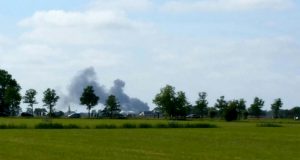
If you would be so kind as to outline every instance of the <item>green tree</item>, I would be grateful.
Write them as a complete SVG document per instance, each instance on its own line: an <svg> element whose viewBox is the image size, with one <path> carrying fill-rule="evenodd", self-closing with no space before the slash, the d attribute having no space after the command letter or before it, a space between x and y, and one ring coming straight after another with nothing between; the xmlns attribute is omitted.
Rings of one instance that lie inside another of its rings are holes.
<svg viewBox="0 0 300 160"><path fill-rule="evenodd" d="M226 108L228 104L227 101L226 101L224 96L222 96L218 99L217 100L217 101L215 105L215 108L217 108L219 112L219 116L223 117L224 115L224 111Z"/></svg>
<svg viewBox="0 0 300 160"><path fill-rule="evenodd" d="M44 106L47 106L49 109L49 116L52 117L54 113L54 107L56 104L59 98L60 97L56 95L56 91L53 89L48 88L47 90L43 92L44 96L42 101L44 102Z"/></svg>
<svg viewBox="0 0 300 160"><path fill-rule="evenodd" d="M300 116L300 107L296 106L298 107L293 107L290 111L293 117L294 118L298 117L299 120Z"/></svg>
<svg viewBox="0 0 300 160"><path fill-rule="evenodd" d="M121 110L120 105L117 99L114 95L110 95L107 99L105 105L105 107L103 111L103 114L111 118L115 117L114 116L119 114Z"/></svg>
<svg viewBox="0 0 300 160"><path fill-rule="evenodd" d="M165 87L161 89L159 94L156 95L153 101L153 103L157 105L160 111L162 111L163 114L171 118L173 118L174 117L176 112L175 103L175 88L173 86L167 85Z"/></svg>
<svg viewBox="0 0 300 160"><path fill-rule="evenodd" d="M87 107L88 112L89 116L90 119L90 112L91 108L92 108L97 105L100 98L99 97L95 95L94 91L93 86L86 86L88 87L84 88L82 95L80 98L81 105L86 105Z"/></svg>
<svg viewBox="0 0 300 160"><path fill-rule="evenodd" d="M218 110L214 107L209 107L208 110L208 116L211 118L213 118L217 117L218 113Z"/></svg>
<svg viewBox="0 0 300 160"><path fill-rule="evenodd" d="M181 91L179 91L178 93L177 91L177 96L175 98L175 104L176 112L175 117L179 118L180 116L181 120L183 118L184 120L186 116L190 110L191 107L190 106L189 102L187 100L185 93Z"/></svg>
<svg viewBox="0 0 300 160"><path fill-rule="evenodd" d="M23 98L24 102L23 100L23 103L27 103L29 107L30 107L32 112L31 111L32 115L34 115L33 110L34 112L33 105L36 104L37 104L36 98L35 96L37 95L37 91L33 89L28 89L30 90L27 90L24 97Z"/></svg>
<svg viewBox="0 0 300 160"><path fill-rule="evenodd" d="M3 70L0 69L0 115L13 115L9 112L14 111L17 109L19 110L20 109L19 105L21 100L20 101L20 96L19 91L20 93L21 88L15 79L12 78L12 77L7 71Z"/></svg>
<svg viewBox="0 0 300 160"><path fill-rule="evenodd" d="M166 116L172 119L173 118L178 118L180 117L184 119L190 108L190 106L187 100L184 92L180 91L176 93L174 87L169 85L167 85L159 91L161 92L159 93L154 97L153 103L157 105L160 111Z"/></svg>
<svg viewBox="0 0 300 160"><path fill-rule="evenodd" d="M238 119L243 119L241 118L247 119L247 115L248 113L246 109L246 101L243 99L241 99L236 102L237 103L237 107Z"/></svg>
<svg viewBox="0 0 300 160"><path fill-rule="evenodd" d="M231 100L233 101L229 101L227 106L225 107L224 112L224 119L227 121L232 121L237 120L238 116L239 101L237 100Z"/></svg>
<svg viewBox="0 0 300 160"><path fill-rule="evenodd" d="M196 100L196 105L194 107L195 113L199 115L202 118L208 114L208 102L206 98L207 98L207 93L205 92L200 92L199 95L199 97L197 101Z"/></svg>
<svg viewBox="0 0 300 160"><path fill-rule="evenodd" d="M273 118L279 118L279 114L280 108L281 108L283 104L280 98L274 100L273 104L271 104L271 111L272 109Z"/></svg>
<svg viewBox="0 0 300 160"><path fill-rule="evenodd" d="M7 104L9 108L9 112L11 116L17 116L19 113L21 109L20 107L20 103L22 98L19 92L18 88L10 87L5 91L5 95L4 98L5 104Z"/></svg>
<svg viewBox="0 0 300 160"><path fill-rule="evenodd" d="M264 106L264 102L263 100L258 98L259 97L255 97L254 100L253 104L251 104L249 110L249 114L255 116L257 118L259 118L262 112L262 107Z"/></svg>

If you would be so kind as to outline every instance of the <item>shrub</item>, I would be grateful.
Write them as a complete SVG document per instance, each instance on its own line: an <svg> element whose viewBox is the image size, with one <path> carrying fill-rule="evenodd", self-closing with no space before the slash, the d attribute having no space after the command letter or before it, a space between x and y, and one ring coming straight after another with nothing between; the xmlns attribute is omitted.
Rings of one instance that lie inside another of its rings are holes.
<svg viewBox="0 0 300 160"><path fill-rule="evenodd" d="M135 124L130 123L126 123L122 125L122 128L137 128L137 125Z"/></svg>
<svg viewBox="0 0 300 160"><path fill-rule="evenodd" d="M150 124L144 123L140 123L142 124L139 124L138 128L152 128L154 127Z"/></svg>
<svg viewBox="0 0 300 160"><path fill-rule="evenodd" d="M63 128L66 129L77 129L81 128L77 125L73 124L67 124L69 125L64 125Z"/></svg>
<svg viewBox="0 0 300 160"><path fill-rule="evenodd" d="M274 123L260 123L255 126L259 127L282 127L282 125Z"/></svg>
<svg viewBox="0 0 300 160"><path fill-rule="evenodd" d="M183 126L174 121L172 121L168 123L168 128L180 128Z"/></svg>
<svg viewBox="0 0 300 160"><path fill-rule="evenodd" d="M116 125L112 124L99 124L101 125L96 125L96 129L113 129L117 128Z"/></svg>
<svg viewBox="0 0 300 160"><path fill-rule="evenodd" d="M27 127L27 125L23 124L18 125L10 124L1 124L0 127L0 129L26 129Z"/></svg>
<svg viewBox="0 0 300 160"><path fill-rule="evenodd" d="M155 128L168 128L168 125L163 123L160 123L156 124Z"/></svg>
<svg viewBox="0 0 300 160"><path fill-rule="evenodd" d="M217 126L212 124L202 123L198 123L194 124L185 124L184 127L187 128L217 128Z"/></svg>
<svg viewBox="0 0 300 160"><path fill-rule="evenodd" d="M34 128L39 129L62 129L65 127L61 124L57 123L40 123L34 126L36 127Z"/></svg>

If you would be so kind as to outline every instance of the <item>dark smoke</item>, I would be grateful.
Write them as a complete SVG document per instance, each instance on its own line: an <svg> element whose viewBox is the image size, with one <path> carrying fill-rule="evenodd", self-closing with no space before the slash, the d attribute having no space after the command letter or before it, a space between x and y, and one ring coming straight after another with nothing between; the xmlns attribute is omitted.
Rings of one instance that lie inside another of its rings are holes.
<svg viewBox="0 0 300 160"><path fill-rule="evenodd" d="M98 82L96 73L93 67L90 67L80 72L80 74L74 77L69 87L68 88L68 94L64 99L66 105L71 103L76 104L80 104L80 100L79 100L84 88L89 85L93 86L93 87L95 91L96 95L100 97L100 102L101 104L105 104L105 102L108 96L112 94L116 96L121 105L121 107L122 111L127 112L133 112L138 113L142 111L147 111L149 110L149 106L145 103L137 98L133 98L129 97L126 93L124 93L125 82L121 80L118 79L114 81L114 85L107 91L105 87L105 86L99 84Z"/></svg>

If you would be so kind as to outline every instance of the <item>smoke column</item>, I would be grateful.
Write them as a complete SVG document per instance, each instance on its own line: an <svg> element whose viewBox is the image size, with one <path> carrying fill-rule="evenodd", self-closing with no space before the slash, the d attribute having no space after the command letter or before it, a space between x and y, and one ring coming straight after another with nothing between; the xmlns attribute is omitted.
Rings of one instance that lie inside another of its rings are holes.
<svg viewBox="0 0 300 160"><path fill-rule="evenodd" d="M91 67L82 71L76 76L73 79L69 87L68 88L68 95L64 97L64 103L67 104L73 103L74 104L80 104L80 100L79 100L84 88L89 85L94 87L95 93L95 94L100 97L100 103L104 105L106 100L109 95L115 95L120 103L122 111L127 112L133 112L138 113L142 111L148 111L149 107L146 103L142 101L137 98L133 98L129 97L126 93L124 93L125 82L119 79L118 79L114 81L114 85L108 90L104 86L99 84L98 82L96 73L93 67Z"/></svg>

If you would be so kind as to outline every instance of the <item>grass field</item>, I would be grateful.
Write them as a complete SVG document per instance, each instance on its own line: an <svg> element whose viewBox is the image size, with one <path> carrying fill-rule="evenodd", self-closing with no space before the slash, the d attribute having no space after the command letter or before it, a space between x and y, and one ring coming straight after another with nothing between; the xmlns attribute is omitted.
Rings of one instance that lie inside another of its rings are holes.
<svg viewBox="0 0 300 160"><path fill-rule="evenodd" d="M258 127L257 124L261 122L257 121L231 122L231 123L219 121L199 121L203 123L217 124L218 128L199 128L195 129L185 128L165 129L161 128L137 129L94 129L95 126L101 124L110 124L121 125L125 123L149 123L153 124L160 123L168 123L168 121L162 120L99 120L77 119L62 119L52 120L56 123L75 124L87 129L34 129L34 125L43 121L40 119L0 119L0 124L25 124L28 129L0 129L0 160L35 159L43 160L58 159L68 160L81 159L113 159L111 160L120 159L141 160L145 159L162 160L184 159L217 160L237 160L241 159L254 160L280 160L284 159L295 160L299 160L300 156L300 123L294 121L282 120L275 121L282 127ZM198 121L180 122L181 123L198 123ZM268 123L274 121L263 121Z"/></svg>

